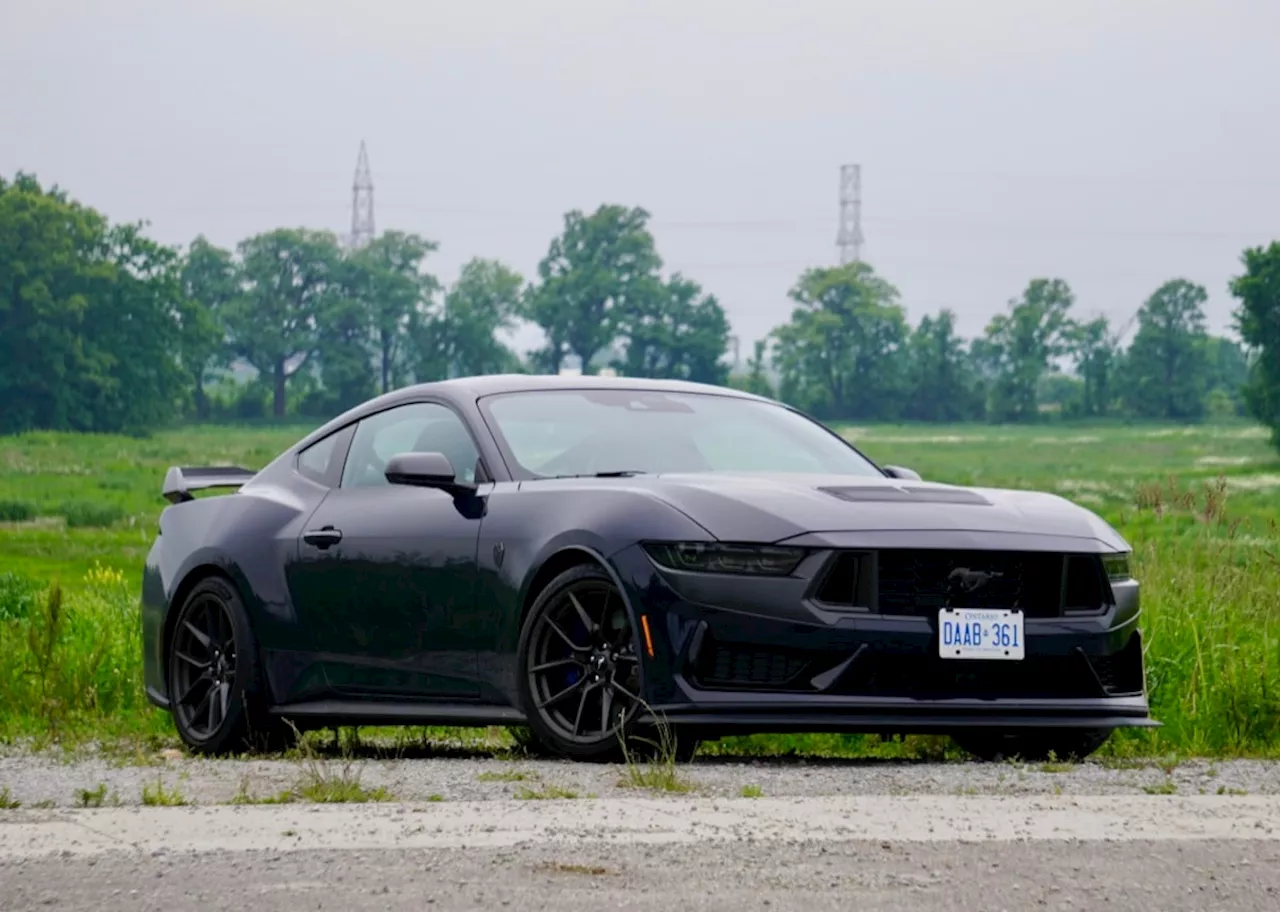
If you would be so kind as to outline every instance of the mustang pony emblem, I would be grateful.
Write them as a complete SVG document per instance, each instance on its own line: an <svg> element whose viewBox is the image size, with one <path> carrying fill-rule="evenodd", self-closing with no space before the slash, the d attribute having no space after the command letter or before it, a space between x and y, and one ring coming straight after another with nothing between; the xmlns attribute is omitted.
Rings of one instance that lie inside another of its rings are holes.
<svg viewBox="0 0 1280 912"><path fill-rule="evenodd" d="M1003 573L991 571L970 570L969 568L957 567L948 576L948 582L952 584L958 584L962 592L971 593L985 586L990 580L1002 577Z"/></svg>

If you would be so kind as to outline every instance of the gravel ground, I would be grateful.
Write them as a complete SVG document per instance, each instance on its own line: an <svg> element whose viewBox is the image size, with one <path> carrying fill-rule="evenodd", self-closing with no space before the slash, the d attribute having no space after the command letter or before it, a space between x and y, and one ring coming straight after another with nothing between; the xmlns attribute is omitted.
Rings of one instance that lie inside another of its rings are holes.
<svg viewBox="0 0 1280 912"><path fill-rule="evenodd" d="M1167 768L1152 764L1129 769L1098 761L1079 764L951 763L768 759L734 760L707 757L679 767L679 776L698 796L737 797L746 789L768 796L907 795L1126 795L1150 793L1280 795L1280 763L1253 761L1186 761ZM263 799L295 786L308 772L307 762L282 760L196 760L172 751L148 757L146 765L126 765L103 757L68 760L53 754L0 756L0 788L24 806L76 806L82 792L105 788L103 804L140 804L143 788L161 782L167 790L176 789L187 802L204 805L230 802L239 792ZM322 775L357 777L365 788L383 787L394 798L407 801L504 799L555 788L583 797L627 796L636 790L619 786L626 771L622 766L469 757L464 759L320 760Z"/></svg>
<svg viewBox="0 0 1280 912"><path fill-rule="evenodd" d="M1280 763L1187 761L1168 767L1090 763L1071 765L700 759L678 770L690 794L622 789L623 767L475 757L353 760L346 774L399 800L378 804L225 806L239 793L267 797L294 786L309 772L306 762L279 760L196 760L170 751L128 765L104 756L67 759L51 753L0 756L0 795L21 808L0 809L0 909L146 910L317 909L363 910L600 908L718 910L955 909L1272 910L1280 907ZM143 789L159 782L196 807L140 807ZM558 791L590 800L514 800ZM322 775L341 777L344 761L321 760ZM78 808L83 792L96 792L103 807Z"/></svg>

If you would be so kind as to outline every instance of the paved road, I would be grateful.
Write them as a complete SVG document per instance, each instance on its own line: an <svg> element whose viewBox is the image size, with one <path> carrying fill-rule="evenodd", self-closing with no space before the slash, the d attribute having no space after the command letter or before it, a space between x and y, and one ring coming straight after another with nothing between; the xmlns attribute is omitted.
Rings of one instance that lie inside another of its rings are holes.
<svg viewBox="0 0 1280 912"><path fill-rule="evenodd" d="M666 798L360 805L16 810L0 816L0 908L133 910L308 909L562 909L583 906L628 909L998 909L1274 909L1280 906L1280 797L1168 796L1071 798L862 796L841 798L733 799Z"/></svg>
<svg viewBox="0 0 1280 912"><path fill-rule="evenodd" d="M358 805L225 805L249 776L267 792L299 774L299 765L276 761L174 762L142 767L16 756L0 759L0 785L24 806L0 812L0 909L164 910L168 912L231 910L570 909L902 909L1274 910L1280 907L1280 773L1272 764L1183 764L1163 769L949 764L807 764L698 762L685 773L698 790L689 795L657 796L617 787L618 768L471 759L425 759L370 763L361 770L365 782L390 787L404 801ZM199 804L187 807L140 807L140 785L160 780ZM513 797L520 788L551 793L550 784L596 799L529 800ZM106 807L76 808L75 788L107 785ZM738 797L747 785L763 789L765 798Z"/></svg>

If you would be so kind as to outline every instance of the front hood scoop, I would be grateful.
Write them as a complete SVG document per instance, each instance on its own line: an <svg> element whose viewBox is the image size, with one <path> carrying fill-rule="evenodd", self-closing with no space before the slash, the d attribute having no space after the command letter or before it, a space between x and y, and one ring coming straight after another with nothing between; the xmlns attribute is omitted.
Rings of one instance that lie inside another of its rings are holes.
<svg viewBox="0 0 1280 912"><path fill-rule="evenodd" d="M821 486L816 490L848 502L882 502L950 504L963 504L992 507L992 501L973 491L957 488L909 486L891 486L880 484L869 486Z"/></svg>

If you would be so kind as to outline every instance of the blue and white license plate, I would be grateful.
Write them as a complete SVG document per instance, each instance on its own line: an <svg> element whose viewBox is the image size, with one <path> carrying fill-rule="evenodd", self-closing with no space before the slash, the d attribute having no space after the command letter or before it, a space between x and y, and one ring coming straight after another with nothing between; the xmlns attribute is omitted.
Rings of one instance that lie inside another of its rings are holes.
<svg viewBox="0 0 1280 912"><path fill-rule="evenodd" d="M944 608L939 611L939 654L941 658L961 659L1023 660L1025 655L1024 618L1022 612L1009 610Z"/></svg>

